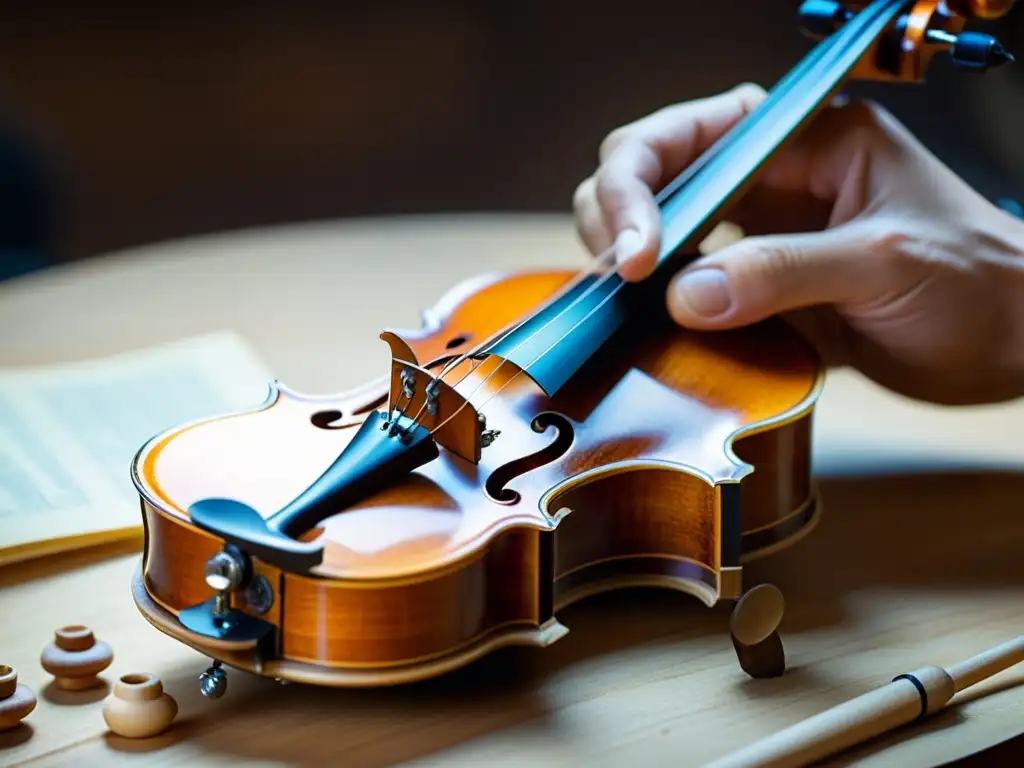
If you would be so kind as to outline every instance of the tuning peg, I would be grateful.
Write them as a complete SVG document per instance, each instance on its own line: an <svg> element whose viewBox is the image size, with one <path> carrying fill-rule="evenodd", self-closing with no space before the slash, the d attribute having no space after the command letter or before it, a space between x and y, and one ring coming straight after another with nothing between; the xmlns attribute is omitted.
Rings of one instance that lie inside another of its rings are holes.
<svg viewBox="0 0 1024 768"><path fill-rule="evenodd" d="M972 31L965 31L955 35L939 30L928 30L927 37L929 42L951 46L951 59L959 67L981 71L1011 63L1016 59L1011 55L994 36Z"/></svg>
<svg viewBox="0 0 1024 768"><path fill-rule="evenodd" d="M853 12L844 7L842 3L831 0L805 0L800 6L799 19L802 32L809 37L819 39L829 36L854 16Z"/></svg>

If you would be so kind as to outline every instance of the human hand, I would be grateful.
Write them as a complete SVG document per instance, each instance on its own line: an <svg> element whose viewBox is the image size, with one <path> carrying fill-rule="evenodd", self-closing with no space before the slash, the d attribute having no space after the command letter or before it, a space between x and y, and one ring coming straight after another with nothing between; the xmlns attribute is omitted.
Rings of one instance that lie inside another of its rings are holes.
<svg viewBox="0 0 1024 768"><path fill-rule="evenodd" d="M732 329L779 314L790 321L816 345L829 365L852 365L883 386L918 399L950 404L1002 401L1024 394L1024 224L985 200L945 166L880 106L863 102L830 105L781 153L729 217L748 236L698 259L672 278L667 296L669 313L681 326L701 330ZM644 279L653 269L659 249L660 216L652 191L664 186L765 97L762 88L748 84L717 96L669 107L613 131L600 146L600 168L577 188L574 200L578 233L594 254L614 250L620 274L629 281Z"/></svg>

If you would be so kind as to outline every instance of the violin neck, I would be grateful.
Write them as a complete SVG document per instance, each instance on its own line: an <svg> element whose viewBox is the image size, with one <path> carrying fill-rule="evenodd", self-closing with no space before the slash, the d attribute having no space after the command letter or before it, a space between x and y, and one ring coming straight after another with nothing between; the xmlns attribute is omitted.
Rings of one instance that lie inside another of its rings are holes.
<svg viewBox="0 0 1024 768"><path fill-rule="evenodd" d="M877 0L854 17L837 32L820 43L772 89L759 106L655 196L661 211L662 237L658 266L682 252L693 253L699 243L724 216L728 208L766 168L774 155L786 146L819 111L826 106L854 69L906 6L904 0Z"/></svg>
<svg viewBox="0 0 1024 768"><path fill-rule="evenodd" d="M667 273L666 262L680 262L697 252L699 244L724 217L730 205L753 184L772 158L824 106L906 6L905 0L875 0L836 32L821 42L771 90L763 102L655 196L661 212L661 246L656 274ZM617 274L588 276L483 352L503 357L525 371L551 397L635 312L637 294L646 294L651 285L628 284Z"/></svg>

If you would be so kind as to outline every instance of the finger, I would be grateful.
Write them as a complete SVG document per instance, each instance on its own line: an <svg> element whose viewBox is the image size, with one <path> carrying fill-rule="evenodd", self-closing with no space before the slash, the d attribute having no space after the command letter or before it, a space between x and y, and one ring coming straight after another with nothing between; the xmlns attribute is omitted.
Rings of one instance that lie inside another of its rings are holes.
<svg viewBox="0 0 1024 768"><path fill-rule="evenodd" d="M605 221L603 213L597 199L595 177L590 176L577 187L573 197L574 216L577 235L592 255L599 255L605 253L611 248L614 238Z"/></svg>
<svg viewBox="0 0 1024 768"><path fill-rule="evenodd" d="M886 194L903 181L929 172L907 166L916 152L910 152L912 138L884 108L870 101L858 100L830 106L821 112L809 127L787 151L784 163L777 163L770 173L770 186L780 189L803 190L813 198L830 206L829 225L843 224L858 216L871 202Z"/></svg>
<svg viewBox="0 0 1024 768"><path fill-rule="evenodd" d="M652 192L645 180L629 171L620 170L621 166L612 161L598 172L595 187L596 202L606 231L614 238L615 259L620 274L624 279L632 281L643 279L654 269L660 241L660 213Z"/></svg>
<svg viewBox="0 0 1024 768"><path fill-rule="evenodd" d="M701 259L672 279L667 297L670 314L682 326L701 329L724 329L740 327L786 312L819 305L857 306L905 291L920 277L912 262L898 258L902 236L890 234L885 226L870 220L859 221L820 233L748 238Z"/></svg>
<svg viewBox="0 0 1024 768"><path fill-rule="evenodd" d="M596 175L595 194L604 218L604 228L614 240L619 273L627 280L639 280L649 275L655 264L660 245L660 218L653 191L680 172L750 111L763 99L764 91L757 86L745 85L721 95L667 108L615 131L602 143L600 154L602 163Z"/></svg>
<svg viewBox="0 0 1024 768"><path fill-rule="evenodd" d="M766 96L765 90L756 84L746 83L714 96L685 102L664 108L615 130L602 142L599 152L600 161L603 165L621 145L635 140L649 146L659 159L663 170L661 182L666 182L691 164L699 154L708 148L740 120L755 109Z"/></svg>

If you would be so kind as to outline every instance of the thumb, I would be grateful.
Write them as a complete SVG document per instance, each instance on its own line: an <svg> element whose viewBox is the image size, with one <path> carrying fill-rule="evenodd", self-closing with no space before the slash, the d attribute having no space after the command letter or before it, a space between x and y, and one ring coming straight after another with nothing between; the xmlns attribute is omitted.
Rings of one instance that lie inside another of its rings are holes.
<svg viewBox="0 0 1024 768"><path fill-rule="evenodd" d="M895 236L880 232L876 222L855 222L818 233L746 238L700 259L675 276L669 286L667 300L669 312L675 321L683 326L696 329L729 329L748 325L781 313L821 304L858 304L900 289L891 284Z"/></svg>

